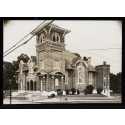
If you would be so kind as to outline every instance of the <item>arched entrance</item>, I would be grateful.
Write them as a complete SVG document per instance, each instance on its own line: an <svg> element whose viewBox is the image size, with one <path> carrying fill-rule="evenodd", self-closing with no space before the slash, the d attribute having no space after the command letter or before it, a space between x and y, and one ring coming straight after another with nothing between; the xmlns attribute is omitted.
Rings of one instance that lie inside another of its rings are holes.
<svg viewBox="0 0 125 125"><path fill-rule="evenodd" d="M85 88L89 90L88 93L88 94L92 94L94 87L91 85L89 85Z"/></svg>
<svg viewBox="0 0 125 125"><path fill-rule="evenodd" d="M27 82L27 90L29 90L29 82Z"/></svg>
<svg viewBox="0 0 125 125"><path fill-rule="evenodd" d="M34 91L36 91L36 80L34 83Z"/></svg>
<svg viewBox="0 0 125 125"><path fill-rule="evenodd" d="M31 80L30 82L31 90L33 90L33 81Z"/></svg>

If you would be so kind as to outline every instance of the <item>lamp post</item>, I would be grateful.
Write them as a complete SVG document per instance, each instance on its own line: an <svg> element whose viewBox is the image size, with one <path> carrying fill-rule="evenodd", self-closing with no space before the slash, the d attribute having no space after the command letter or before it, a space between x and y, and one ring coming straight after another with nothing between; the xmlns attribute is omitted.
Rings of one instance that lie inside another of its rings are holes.
<svg viewBox="0 0 125 125"><path fill-rule="evenodd" d="M7 80L9 81L10 87L10 105L11 103L11 85L12 79Z"/></svg>

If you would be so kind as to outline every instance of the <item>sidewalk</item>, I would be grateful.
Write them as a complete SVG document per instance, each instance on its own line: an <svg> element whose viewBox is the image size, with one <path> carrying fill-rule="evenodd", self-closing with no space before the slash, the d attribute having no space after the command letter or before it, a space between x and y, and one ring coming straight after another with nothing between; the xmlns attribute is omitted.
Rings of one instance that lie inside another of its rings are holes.
<svg viewBox="0 0 125 125"><path fill-rule="evenodd" d="M45 104L49 103L49 104L53 103L51 104L56 103L121 103L121 99L119 98L109 96L111 97L107 97L104 96L100 97L90 97L88 94L88 97L84 95L78 95L80 96L76 95L68 95L64 96L61 96L61 98L60 100L60 96L57 96L53 98L46 99L32 100L17 100L13 99L11 100L11 104L43 104L41 103ZM4 99L3 102L3 104L10 104L10 99ZM68 100L65 100L65 96L67 99Z"/></svg>
<svg viewBox="0 0 125 125"><path fill-rule="evenodd" d="M31 101L25 100L13 100L12 98L11 103L12 104L38 104L36 103ZM3 99L3 105L10 104L10 99Z"/></svg>

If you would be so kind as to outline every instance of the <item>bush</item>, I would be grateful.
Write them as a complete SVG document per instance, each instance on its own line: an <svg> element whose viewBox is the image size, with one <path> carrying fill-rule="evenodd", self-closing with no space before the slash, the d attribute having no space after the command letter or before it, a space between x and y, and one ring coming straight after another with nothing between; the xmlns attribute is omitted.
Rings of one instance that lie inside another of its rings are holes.
<svg viewBox="0 0 125 125"><path fill-rule="evenodd" d="M66 95L69 95L70 90L68 89L66 89Z"/></svg>
<svg viewBox="0 0 125 125"><path fill-rule="evenodd" d="M52 99L54 96L55 98L55 94L51 94Z"/></svg>
<svg viewBox="0 0 125 125"><path fill-rule="evenodd" d="M97 88L97 94L100 94L101 93L103 89L101 88Z"/></svg>
<svg viewBox="0 0 125 125"><path fill-rule="evenodd" d="M89 90L87 89L83 90L85 91L85 95L89 93Z"/></svg>
<svg viewBox="0 0 125 125"><path fill-rule="evenodd" d="M86 88L89 90L88 93L88 94L92 94L92 92L94 88L92 85L88 85Z"/></svg>
<svg viewBox="0 0 125 125"><path fill-rule="evenodd" d="M73 88L71 90L73 96L75 94L76 90L77 89Z"/></svg>

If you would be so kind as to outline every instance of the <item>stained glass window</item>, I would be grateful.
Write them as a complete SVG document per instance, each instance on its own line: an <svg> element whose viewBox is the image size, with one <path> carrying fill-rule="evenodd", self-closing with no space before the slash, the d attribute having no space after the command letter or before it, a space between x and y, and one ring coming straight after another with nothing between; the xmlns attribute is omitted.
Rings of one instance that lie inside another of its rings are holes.
<svg viewBox="0 0 125 125"><path fill-rule="evenodd" d="M78 69L78 83L85 83L85 69L83 65L83 63L79 63L77 67Z"/></svg>

